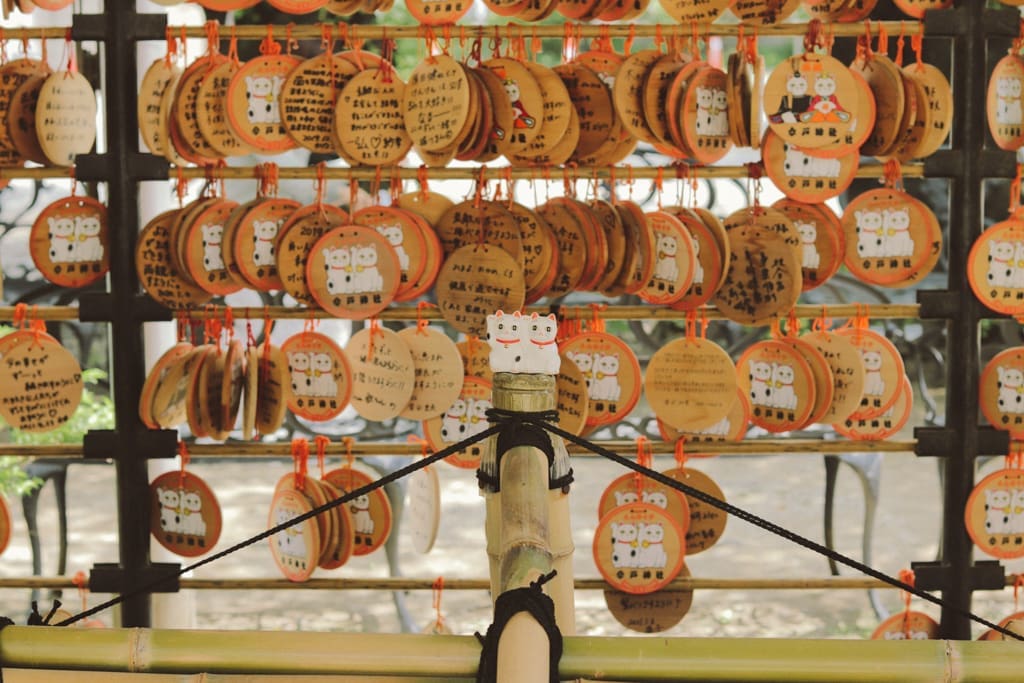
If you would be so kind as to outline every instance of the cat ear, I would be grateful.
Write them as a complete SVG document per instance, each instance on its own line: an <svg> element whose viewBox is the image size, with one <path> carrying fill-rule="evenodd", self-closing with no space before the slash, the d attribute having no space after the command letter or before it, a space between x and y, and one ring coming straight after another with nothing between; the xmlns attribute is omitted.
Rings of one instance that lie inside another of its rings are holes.
<svg viewBox="0 0 1024 683"><path fill-rule="evenodd" d="M553 321L557 322L557 318L555 314L553 313L552 313L547 316L547 317Z"/></svg>
<svg viewBox="0 0 1024 683"><path fill-rule="evenodd" d="M502 310L498 310L494 315L496 318L500 318L504 315Z"/></svg>
<svg viewBox="0 0 1024 683"><path fill-rule="evenodd" d="M513 313L513 317L517 319L521 318L522 316L520 312L521 311L516 311Z"/></svg>
<svg viewBox="0 0 1024 683"><path fill-rule="evenodd" d="M535 320L539 317L537 313L535 312L530 315L531 320Z"/></svg>

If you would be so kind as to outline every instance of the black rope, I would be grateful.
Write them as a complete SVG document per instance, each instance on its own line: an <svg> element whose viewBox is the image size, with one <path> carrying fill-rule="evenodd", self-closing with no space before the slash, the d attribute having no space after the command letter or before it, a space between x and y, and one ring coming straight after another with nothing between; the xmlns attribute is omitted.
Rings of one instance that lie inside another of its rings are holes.
<svg viewBox="0 0 1024 683"><path fill-rule="evenodd" d="M1024 640L1022 636L983 618L967 610L899 580L858 561L745 510L651 469L646 468L631 460L548 423L536 423L550 432L597 454L644 475L653 480L799 545L821 555L825 556L871 577L882 581L939 606L953 611L995 631L1018 640Z"/></svg>
<svg viewBox="0 0 1024 683"><path fill-rule="evenodd" d="M151 592L169 580L180 577L189 572L211 563L334 508L349 502L458 452L501 431L501 425L494 425L460 442L456 443L378 479L314 509L238 543L228 548L178 570L175 574L161 577L119 595L107 601L66 619L55 625L66 626L96 614L133 597Z"/></svg>
<svg viewBox="0 0 1024 683"><path fill-rule="evenodd" d="M494 622L488 627L486 636L475 634L482 647L476 679L477 683L495 683L497 676L498 647L501 635L511 618L521 612L529 612L544 630L548 638L549 646L549 683L559 683L558 671L563 649L563 638L556 624L554 602L550 597L543 593L542 586L555 577L557 572L553 570L530 583L528 587L514 589L504 592L496 599L494 609Z"/></svg>
<svg viewBox="0 0 1024 683"><path fill-rule="evenodd" d="M573 483L573 473L571 468L561 476L552 478L552 472L555 466L555 451L550 434L537 422L544 423L558 422L559 416L556 410L533 412L522 412L491 408L485 412L490 423L501 425L502 429L497 437L494 449L494 462L486 465L494 471L487 471L483 465L476 472L479 486L495 493L500 492L500 462L505 453L512 448L519 446L531 446L541 451L548 459L548 488L552 490L565 488Z"/></svg>

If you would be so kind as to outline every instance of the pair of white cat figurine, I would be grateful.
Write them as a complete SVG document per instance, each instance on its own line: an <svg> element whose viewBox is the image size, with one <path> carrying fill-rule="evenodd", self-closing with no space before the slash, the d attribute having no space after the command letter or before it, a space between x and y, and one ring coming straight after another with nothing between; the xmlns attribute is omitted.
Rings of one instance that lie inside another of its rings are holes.
<svg viewBox="0 0 1024 683"><path fill-rule="evenodd" d="M490 363L493 372L523 373L557 375L560 368L560 359L556 343L557 329L557 320L554 314L540 316L536 313L526 316L517 311L508 316L499 310L495 314L487 316L487 340L491 348Z"/></svg>

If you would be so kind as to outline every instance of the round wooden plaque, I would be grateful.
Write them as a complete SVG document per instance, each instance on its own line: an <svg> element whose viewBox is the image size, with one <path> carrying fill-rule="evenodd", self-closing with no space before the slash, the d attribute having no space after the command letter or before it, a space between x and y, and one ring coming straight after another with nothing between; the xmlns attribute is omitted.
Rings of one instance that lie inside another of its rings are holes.
<svg viewBox="0 0 1024 683"><path fill-rule="evenodd" d="M871 635L871 639L882 640L924 640L939 639L940 628L938 623L928 615L920 612L908 610L892 615L881 623Z"/></svg>
<svg viewBox="0 0 1024 683"><path fill-rule="evenodd" d="M465 373L459 349L449 337L435 328L426 327L408 327L398 332L398 337L405 342L411 354L414 367L414 380L413 389L406 405L400 413L401 417L416 420L428 419L441 413L457 399L460 393Z"/></svg>
<svg viewBox="0 0 1024 683"><path fill-rule="evenodd" d="M809 291L819 286L831 278L843 263L845 252L845 236L839 219L826 204L807 204L784 198L773 204L773 208L783 213L792 223L799 235L802 276L802 291Z"/></svg>
<svg viewBox="0 0 1024 683"><path fill-rule="evenodd" d="M858 349L846 337L827 331L814 331L801 336L800 339L814 346L822 355L830 367L834 381L834 393L829 409L820 419L823 423L843 422L859 408L864 393L865 373L864 362Z"/></svg>
<svg viewBox="0 0 1024 683"><path fill-rule="evenodd" d="M604 594L605 602L610 612L620 624L633 631L643 633L660 633L668 630L680 622L692 605L694 591L666 588L650 594L636 595L614 590L605 589ZM684 561L677 578L689 578L691 575Z"/></svg>
<svg viewBox="0 0 1024 683"><path fill-rule="evenodd" d="M53 202L42 210L33 224L29 238L30 253L36 266L46 279L62 287L76 288L85 286L102 278L109 269L109 256L107 214L106 207L98 201L89 197L73 196Z"/></svg>
<svg viewBox="0 0 1024 683"><path fill-rule="evenodd" d="M490 382L493 374L490 364L490 347L488 343L472 335L469 339L456 344L461 357L465 376L478 377Z"/></svg>
<svg viewBox="0 0 1024 683"><path fill-rule="evenodd" d="M658 350L650 359L645 375L644 384L647 401L659 419L675 429L690 432L698 432L719 423L728 416L736 400L737 381L736 368L728 354L715 343L701 338L673 340Z"/></svg>
<svg viewBox="0 0 1024 683"><path fill-rule="evenodd" d="M436 55L428 58L413 70L404 92L403 105L405 128L417 148L429 151L440 151L457 144L470 113L470 83L463 66L447 55Z"/></svg>
<svg viewBox="0 0 1024 683"><path fill-rule="evenodd" d="M82 372L76 357L48 335L32 335L9 348L0 360L0 387L4 388L0 394L0 414L11 428L34 433L51 431L68 422L80 403L83 389Z"/></svg>
<svg viewBox="0 0 1024 683"><path fill-rule="evenodd" d="M851 417L855 419L869 419L881 415L895 403L903 381L905 370L902 357L894 345L884 336L869 329L845 328L834 332L844 337L860 351L865 371L864 393L859 408Z"/></svg>
<svg viewBox="0 0 1024 683"><path fill-rule="evenodd" d="M812 370L802 355L789 344L775 340L766 340L754 344L742 354L736 365L739 385L751 400L751 422L771 432L778 433L802 428L811 416L815 404L816 387Z"/></svg>
<svg viewBox="0 0 1024 683"><path fill-rule="evenodd" d="M311 518L276 533L269 540L272 556L279 569L286 578L294 582L303 582L309 579L316 567L320 552L321 541L315 518ZM313 510L312 505L304 495L293 489L283 489L275 494L271 504L268 522L268 528L279 526Z"/></svg>
<svg viewBox="0 0 1024 683"><path fill-rule="evenodd" d="M603 578L616 590L632 594L649 594L664 588L677 576L683 566L685 551L684 533L678 522L663 509L652 504L632 503L615 508L601 519L594 533L593 550L594 561Z"/></svg>
<svg viewBox="0 0 1024 683"><path fill-rule="evenodd" d="M401 274L398 255L388 240L373 229L352 225L331 229L319 239L310 251L306 267L307 286L313 298L322 308L338 318L365 319L376 315L391 303L400 284Z"/></svg>
<svg viewBox="0 0 1024 683"><path fill-rule="evenodd" d="M286 76L302 61L290 55L280 54L258 57L244 64L232 77L226 92L226 110L229 124L239 139L256 150L271 153L279 153L295 147L296 143L288 134L282 122L280 95Z"/></svg>
<svg viewBox="0 0 1024 683"><path fill-rule="evenodd" d="M559 427L576 435L582 434L586 426L586 421L589 414L589 401L586 377L573 360L564 354L560 354L560 367L556 380L557 402L557 408L559 415Z"/></svg>
<svg viewBox="0 0 1024 683"><path fill-rule="evenodd" d="M287 393L288 408L297 416L313 421L327 421L339 415L348 404L352 389L351 371L344 352L334 341L324 335L314 332L304 332L291 337L282 345L281 350L286 358L291 388Z"/></svg>
<svg viewBox="0 0 1024 683"><path fill-rule="evenodd" d="M770 128L787 143L805 148L815 148L827 146L841 139L849 133L856 120L853 114L854 104L860 93L849 69L839 61L826 54L807 54L795 56L780 63L771 74L764 88L764 109L768 113Z"/></svg>
<svg viewBox="0 0 1024 683"><path fill-rule="evenodd" d="M590 427L605 425L620 421L630 413L639 399L643 382L638 360L630 347L617 337L603 332L588 332L574 336L559 347L561 354L573 361L585 377L589 401L586 425Z"/></svg>
<svg viewBox="0 0 1024 683"><path fill-rule="evenodd" d="M492 406L492 387L490 382L477 377L466 376L463 381L462 389L459 396L441 415L433 417L423 422L424 434L432 449L437 451L468 438L488 428L486 413ZM481 441L446 458L445 462L464 469L476 469L479 465L483 452L485 442Z"/></svg>
<svg viewBox="0 0 1024 683"><path fill-rule="evenodd" d="M304 61L287 75L281 89L282 122L287 132L298 145L315 152L329 154L335 152L334 133L335 107L339 94L345 86L359 71L357 65L339 54L322 53Z"/></svg>
<svg viewBox="0 0 1024 683"><path fill-rule="evenodd" d="M1016 439L1024 435L1024 347L1018 346L1001 351L986 364L979 381L979 400L982 413L991 425L998 429L1010 431L1011 435Z"/></svg>
<svg viewBox="0 0 1024 683"><path fill-rule="evenodd" d="M416 380L415 367L412 355L404 338L388 328L362 328L352 336L346 348L346 355L350 361L352 372L352 389L351 404L362 417L371 420L382 421L396 417L405 410L412 395Z"/></svg>
<svg viewBox="0 0 1024 683"><path fill-rule="evenodd" d="M885 286L902 287L918 281L927 276L931 269L927 264L934 266L942 247L941 227L935 215L927 205L906 193L888 188L870 190L858 196L847 205L841 221L847 246L845 264L853 275L866 282Z"/></svg>
<svg viewBox="0 0 1024 683"><path fill-rule="evenodd" d="M232 241L225 244L225 249L233 250L234 260L239 276L255 289L262 291L281 290L283 286L277 269L276 246L281 229L294 212L301 207L295 200L283 198L264 198L249 208L240 218L235 228Z"/></svg>
<svg viewBox="0 0 1024 683"><path fill-rule="evenodd" d="M353 223L372 228L388 241L398 258L400 269L400 284L396 294L396 299L400 296L408 296L416 284L420 282L429 257L428 251L430 247L420 219L415 214L393 207L370 207L356 212L353 216ZM436 277L436 270L430 277ZM435 265L440 266L439 260Z"/></svg>
<svg viewBox="0 0 1024 683"><path fill-rule="evenodd" d="M76 155L88 153L92 148L96 135L96 99L92 86L81 73L64 71L51 74L40 89L36 111L36 131L41 148L52 164L59 166L69 166L74 165Z"/></svg>
<svg viewBox="0 0 1024 683"><path fill-rule="evenodd" d="M334 120L336 138L350 158L361 164L379 166L394 164L401 160L412 146L412 139L406 129L402 105L406 87L390 66L381 69L367 69L353 76L339 93Z"/></svg>
<svg viewBox="0 0 1024 683"><path fill-rule="evenodd" d="M290 378L287 358L281 349L266 341L259 348L259 367L256 414L256 429L263 435L272 434L278 430L283 423L288 405L287 397Z"/></svg>
<svg viewBox="0 0 1024 683"><path fill-rule="evenodd" d="M741 441L745 436L749 426L750 418L750 406L745 394L737 386L736 395L736 400L726 417L714 425L696 432L683 432L668 425L659 418L657 424L660 436L664 441L674 442L681 438L685 438L687 444L693 443L698 444L703 443L727 441ZM687 453L687 457L709 457L715 454Z"/></svg>
<svg viewBox="0 0 1024 683"><path fill-rule="evenodd" d="M408 479L407 500L406 504L407 518L414 548L421 554L429 553L435 543L440 524L441 506L441 499L439 479L436 471L431 465L413 473Z"/></svg>
<svg viewBox="0 0 1024 683"><path fill-rule="evenodd" d="M215 295L226 295L239 291L243 285L234 279L225 264L223 252L231 246L225 245L223 241L225 223L231 213L238 205L235 201L222 200L214 203L200 211L187 225L183 254L186 266L193 280L202 288Z"/></svg>
<svg viewBox="0 0 1024 683"><path fill-rule="evenodd" d="M308 305L317 305L307 283L307 267L315 243L332 229L348 223L348 215L340 208L326 204L319 206L313 204L296 210L279 230L275 247L275 256L278 274L286 292L299 302Z"/></svg>
<svg viewBox="0 0 1024 683"><path fill-rule="evenodd" d="M1024 469L1003 469L988 475L976 485L969 496L965 512L965 525L968 533L977 547L987 554L1000 559L1012 559L1024 556Z"/></svg>
<svg viewBox="0 0 1024 683"><path fill-rule="evenodd" d="M354 555L359 556L373 552L383 546L391 531L393 520L391 505L384 488L377 488L369 493L356 497L346 505L351 516L354 533ZM353 467L343 467L326 472L324 479L345 494L372 483L374 479L366 473Z"/></svg>
<svg viewBox="0 0 1024 683"><path fill-rule="evenodd" d="M220 506L214 492L200 477L188 472L169 471L159 476L150 483L150 496L152 503L150 510L150 531L159 544L171 552L184 557L199 557L214 548L222 531L222 516Z"/></svg>
<svg viewBox="0 0 1024 683"><path fill-rule="evenodd" d="M203 140L213 154L226 157L254 153L254 149L239 138L231 127L228 119L226 107L228 86L242 65L234 60L229 60L205 72L199 84L195 99L196 111L202 113L196 117L196 124Z"/></svg>
<svg viewBox="0 0 1024 683"><path fill-rule="evenodd" d="M719 541L723 535L728 517L727 513L690 496L686 496L690 512L690 519L685 533L686 555L692 555L705 551ZM664 475L698 490L721 501L725 501L724 493L713 479L705 473L688 467L671 469L663 472Z"/></svg>
<svg viewBox="0 0 1024 683"><path fill-rule="evenodd" d="M819 203L842 194L850 185L856 176L859 166L858 154L847 154L838 158L824 157L816 154L817 150L802 148L788 142L769 129L762 140L762 157L766 175L788 198L805 203Z"/></svg>
<svg viewBox="0 0 1024 683"><path fill-rule="evenodd" d="M905 425L909 419L913 408L913 389L908 378L904 377L896 402L880 416L873 418L857 420L850 418L841 423L833 424L834 431L847 438L857 440L870 440L879 441L890 438L899 432Z"/></svg>
<svg viewBox="0 0 1024 683"><path fill-rule="evenodd" d="M628 472L617 478L605 488L598 505L598 519L602 518L615 508L626 504L643 503L653 505L666 511L672 519L678 523L684 532L689 525L690 513L686 498L681 492L645 477L633 472Z"/></svg>
<svg viewBox="0 0 1024 683"><path fill-rule="evenodd" d="M485 244L461 246L447 258L438 276L435 287L439 307L443 317L455 329L466 334L483 335L486 331L486 316L498 310L513 311L522 308L525 296L525 285L521 266L502 248Z"/></svg>

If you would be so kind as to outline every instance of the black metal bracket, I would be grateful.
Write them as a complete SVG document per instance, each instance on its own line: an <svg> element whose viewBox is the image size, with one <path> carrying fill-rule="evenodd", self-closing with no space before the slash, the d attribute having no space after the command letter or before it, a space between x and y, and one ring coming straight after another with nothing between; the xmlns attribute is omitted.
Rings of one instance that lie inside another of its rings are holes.
<svg viewBox="0 0 1024 683"><path fill-rule="evenodd" d="M915 578L914 586L924 591L948 590L951 583L951 566L937 561L912 562L911 565ZM964 578L972 590L1002 590L1005 586L1005 572L1003 566L997 561L980 561L975 563L968 570L968 576Z"/></svg>
<svg viewBox="0 0 1024 683"><path fill-rule="evenodd" d="M76 156L75 179L83 181L106 181L118 175L114 169L115 164L119 165L124 163L129 179L135 181L141 181L152 180L159 181L168 179L170 165L167 160L152 154L133 152L128 152L122 160L116 161L108 154L85 154Z"/></svg>
<svg viewBox="0 0 1024 683"><path fill-rule="evenodd" d="M116 304L113 297L110 293L100 292L82 294L79 301L79 320L83 322L108 322L114 320ZM136 296L131 309L135 322L154 322L169 321L174 318L171 310L159 304L148 295L141 294Z"/></svg>
<svg viewBox="0 0 1024 683"><path fill-rule="evenodd" d="M968 24L965 14L968 10L965 3L953 9L926 12L924 17L925 35L929 37L949 37L963 35ZM996 10L983 10L982 17L982 22L985 32L991 36L1003 36L1014 37L1018 36L1020 16L1017 11L1007 8ZM975 2L980 0L969 0L969 2Z"/></svg>
<svg viewBox="0 0 1024 683"><path fill-rule="evenodd" d="M964 151L948 149L938 151L924 160L924 173L927 178L960 178L964 170ZM1014 178L1016 171L1016 163L1013 153L1001 150L981 150L973 152L978 160L978 167L985 177L994 178Z"/></svg>
<svg viewBox="0 0 1024 683"><path fill-rule="evenodd" d="M180 591L179 573L181 569L180 563L154 563L132 572L127 572L117 563L95 563L91 569L89 580L89 591L104 593L123 594L146 586L148 592L175 593Z"/></svg>
<svg viewBox="0 0 1024 683"><path fill-rule="evenodd" d="M917 442L914 451L918 457L962 457L963 453L951 453L951 446L954 442L954 430L950 428L938 427L914 427L914 436ZM979 427L977 433L977 455L1007 455L1009 447L1009 439L1008 432L990 427Z"/></svg>
<svg viewBox="0 0 1024 683"><path fill-rule="evenodd" d="M114 430L91 430L85 434L83 442L83 457L88 460L123 459L129 457L145 460L154 459L167 459L176 457L178 445L178 434L176 430L143 430L130 435L122 434Z"/></svg>
<svg viewBox="0 0 1024 683"><path fill-rule="evenodd" d="M130 34L122 37L128 40L159 40L165 37L167 25L167 18L165 14L147 13L138 13L134 13ZM71 37L73 41L98 41L108 39L107 20L103 14L88 14L86 15L74 15L72 20Z"/></svg>

